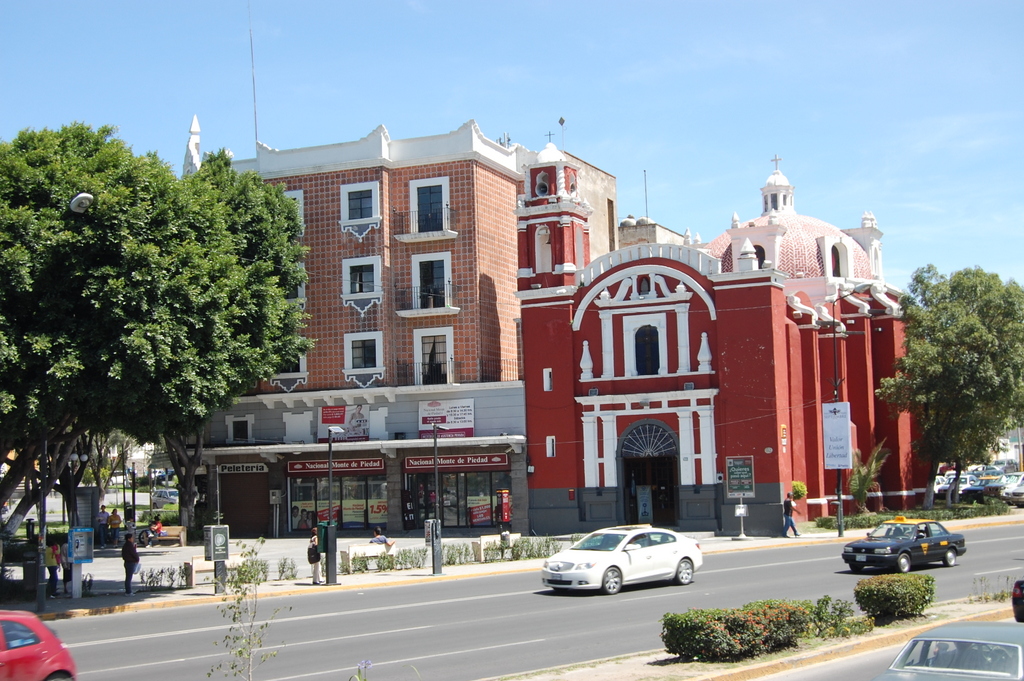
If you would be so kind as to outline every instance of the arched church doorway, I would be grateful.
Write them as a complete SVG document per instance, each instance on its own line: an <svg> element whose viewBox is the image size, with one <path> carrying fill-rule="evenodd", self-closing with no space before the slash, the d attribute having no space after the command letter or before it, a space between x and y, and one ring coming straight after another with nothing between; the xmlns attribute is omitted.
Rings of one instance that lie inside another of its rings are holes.
<svg viewBox="0 0 1024 681"><path fill-rule="evenodd" d="M664 424L652 420L635 423L623 436L620 446L620 458L622 463L626 522L631 524L646 523L663 526L677 525L678 445L676 437Z"/></svg>

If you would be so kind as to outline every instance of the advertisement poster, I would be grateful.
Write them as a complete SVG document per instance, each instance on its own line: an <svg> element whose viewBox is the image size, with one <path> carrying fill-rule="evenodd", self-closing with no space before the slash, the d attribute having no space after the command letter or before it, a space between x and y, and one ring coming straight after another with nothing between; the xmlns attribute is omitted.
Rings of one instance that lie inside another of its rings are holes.
<svg viewBox="0 0 1024 681"><path fill-rule="evenodd" d="M851 441L851 428L849 403L843 402L836 402L823 405L823 418L824 466L825 470L844 469L851 469L853 465L853 449Z"/></svg>
<svg viewBox="0 0 1024 681"><path fill-rule="evenodd" d="M424 439L429 439L433 437L433 423L443 426L446 430L438 429L437 438L468 437L473 437L475 417L473 399L463 399L461 400L432 400L419 402L419 438Z"/></svg>
<svg viewBox="0 0 1024 681"><path fill-rule="evenodd" d="M467 496L467 503L471 525L476 526L482 525L487 526L491 526L492 512L491 496Z"/></svg>
<svg viewBox="0 0 1024 681"><path fill-rule="evenodd" d="M754 481L754 463L753 456L739 456L737 457L726 457L726 484L727 498L751 498L755 496Z"/></svg>
<svg viewBox="0 0 1024 681"><path fill-rule="evenodd" d="M368 425L369 420L365 410L366 406L361 404L352 406L325 406L320 408L321 424L325 426L338 425L344 430L341 434L335 436L335 441L364 441L369 439ZM328 438L324 437L320 441L326 442ZM321 431L327 430L324 427Z"/></svg>

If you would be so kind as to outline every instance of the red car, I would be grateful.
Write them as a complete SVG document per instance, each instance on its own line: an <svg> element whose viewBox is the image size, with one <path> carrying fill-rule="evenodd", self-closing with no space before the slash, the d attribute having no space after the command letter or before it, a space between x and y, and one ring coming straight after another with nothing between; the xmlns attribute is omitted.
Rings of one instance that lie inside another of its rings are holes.
<svg viewBox="0 0 1024 681"><path fill-rule="evenodd" d="M74 680L76 676L76 666L65 644L33 612L0 610L0 679L22 681L41 681Z"/></svg>

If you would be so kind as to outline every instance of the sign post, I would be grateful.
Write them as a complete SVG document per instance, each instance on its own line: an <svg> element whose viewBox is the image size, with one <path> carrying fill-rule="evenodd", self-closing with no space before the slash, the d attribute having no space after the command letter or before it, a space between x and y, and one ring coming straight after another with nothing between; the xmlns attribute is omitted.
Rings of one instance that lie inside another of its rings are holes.
<svg viewBox="0 0 1024 681"><path fill-rule="evenodd" d="M842 470L853 468L853 452L851 432L850 407L849 402L835 402L822 405L822 414L824 453L824 469L836 471L837 480L836 487L837 504L836 519L838 534L841 538L844 533L842 486Z"/></svg>
<svg viewBox="0 0 1024 681"><path fill-rule="evenodd" d="M204 527L204 537L205 559L214 562L215 594L224 594L227 576L226 563L229 557L229 527L225 525L209 525Z"/></svg>
<svg viewBox="0 0 1024 681"><path fill-rule="evenodd" d="M753 456L738 456L734 457L726 457L726 484L727 498L745 499L755 497L754 460ZM740 503L735 508L735 516L740 519L740 534L734 540L747 540L744 530L744 519L748 514L746 504Z"/></svg>

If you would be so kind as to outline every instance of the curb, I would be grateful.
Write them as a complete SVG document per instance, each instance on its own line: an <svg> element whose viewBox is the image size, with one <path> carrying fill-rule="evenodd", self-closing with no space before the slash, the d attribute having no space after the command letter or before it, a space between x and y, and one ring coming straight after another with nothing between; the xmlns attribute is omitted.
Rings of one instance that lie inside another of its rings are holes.
<svg viewBox="0 0 1024 681"><path fill-rule="evenodd" d="M225 603L232 598L227 594L222 595L199 595L192 597L183 597L147 602L127 602L119 605L73 609L65 611L41 613L38 617L43 621L53 621L84 617L197 605ZM291 589L260 593L259 598L271 598L302 595L307 595L313 591L350 591L374 588L421 584L429 582L446 581L469 578L493 576L537 571L535 566L504 570L497 570L467 574L454 574L424 575L401 580L389 579L385 581L355 584L320 585L315 588Z"/></svg>

